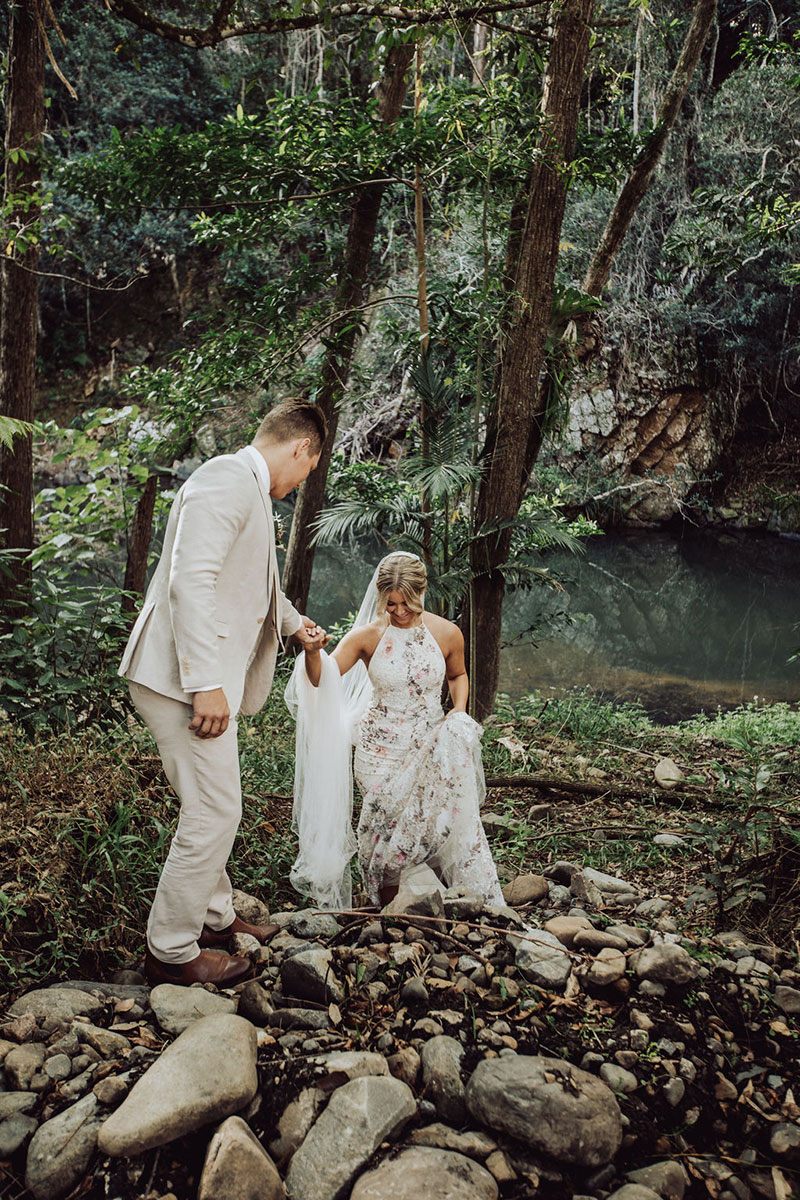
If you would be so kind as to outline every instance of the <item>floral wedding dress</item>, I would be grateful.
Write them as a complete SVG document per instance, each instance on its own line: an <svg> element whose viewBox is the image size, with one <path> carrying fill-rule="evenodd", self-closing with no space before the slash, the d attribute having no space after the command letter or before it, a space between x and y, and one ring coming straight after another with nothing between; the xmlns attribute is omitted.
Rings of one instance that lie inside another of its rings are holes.
<svg viewBox="0 0 800 1200"><path fill-rule="evenodd" d="M370 900L377 903L381 885L395 881L403 868L425 862L449 885L483 897L491 904L504 903L495 867L479 815L485 789L480 753L481 727L465 713L450 713L445 719L440 701L446 666L440 648L425 623L404 629L388 625L371 659L368 674L374 690L371 706L360 722L355 741L354 773L364 798L358 828L358 852L361 871Z"/></svg>

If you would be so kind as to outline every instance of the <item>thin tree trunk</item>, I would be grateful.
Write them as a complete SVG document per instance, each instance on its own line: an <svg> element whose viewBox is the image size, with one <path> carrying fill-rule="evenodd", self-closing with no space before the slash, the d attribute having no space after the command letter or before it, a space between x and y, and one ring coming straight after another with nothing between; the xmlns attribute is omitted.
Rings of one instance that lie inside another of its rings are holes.
<svg viewBox="0 0 800 1200"><path fill-rule="evenodd" d="M0 410L4 415L30 422L34 417L38 292L39 239L25 245L25 228L37 225L40 216L39 191L41 168L40 156L44 127L44 76L45 50L35 2L14 4L10 9L8 72L5 109L6 117L4 192L8 227L22 231L18 245L5 253L0 270ZM33 548L33 490L32 435L16 437L10 449L0 449L0 536L3 548L13 551L10 577L0 574L0 608L14 601L25 604L30 594L31 572L27 556Z"/></svg>
<svg viewBox="0 0 800 1200"><path fill-rule="evenodd" d="M139 606L134 594L140 596L144 595L149 550L152 533L152 525L157 489L157 475L149 475L136 507L129 540L127 560L123 587L125 594L121 602L121 613L132 618Z"/></svg>
<svg viewBox="0 0 800 1200"><path fill-rule="evenodd" d="M426 256L423 183L420 165L416 162L414 174L415 224L419 337L420 357L424 364L429 346L429 319L427 297ZM430 517L430 501L426 489L422 489L421 504L423 516L423 559L430 568L432 560L432 533ZM422 105L422 81L423 45L421 37L417 42L416 51L414 99L415 120L418 124ZM427 462L430 456L430 415L426 399L422 396L420 402L421 457Z"/></svg>
<svg viewBox="0 0 800 1200"><path fill-rule="evenodd" d="M476 514L477 536L471 550L476 661L470 665L478 719L491 712L497 688L504 579L501 567L506 562L511 542L511 524L518 513L542 439L542 405L540 383L568 181L568 166L574 154L581 93L588 55L594 0L564 0L555 8L553 38L542 98L543 127L530 179L526 214L501 352L494 403L488 414L484 458L488 464L479 492Z"/></svg>
<svg viewBox="0 0 800 1200"><path fill-rule="evenodd" d="M477 87L483 82L485 65L484 61L488 44L488 26L480 22L476 22L473 32L473 76L472 83L473 87Z"/></svg>
<svg viewBox="0 0 800 1200"><path fill-rule="evenodd" d="M634 136L639 133L639 104L641 77L643 28L644 16L641 8L638 15L635 45L635 59L634 80L632 104L632 124Z"/></svg>
<svg viewBox="0 0 800 1200"><path fill-rule="evenodd" d="M717 10L717 0L698 0L682 51L668 85L651 134L646 145L638 157L621 191L604 231L582 284L583 290L592 296L600 296L608 279L611 268L627 230L646 192L697 66Z"/></svg>
<svg viewBox="0 0 800 1200"><path fill-rule="evenodd" d="M308 600L315 550L311 544L312 526L323 506L328 472L338 425L338 406L345 389L360 328L358 317L350 311L362 304L384 188L381 183L359 190L352 206L344 259L339 275L335 305L340 315L329 331L330 343L323 360L321 386L316 400L328 419L328 435L318 466L300 488L291 528L283 577L283 588L287 596L304 611ZM408 69L414 56L415 46L413 42L392 47L378 91L378 115L385 126L392 126L400 115L408 84Z"/></svg>

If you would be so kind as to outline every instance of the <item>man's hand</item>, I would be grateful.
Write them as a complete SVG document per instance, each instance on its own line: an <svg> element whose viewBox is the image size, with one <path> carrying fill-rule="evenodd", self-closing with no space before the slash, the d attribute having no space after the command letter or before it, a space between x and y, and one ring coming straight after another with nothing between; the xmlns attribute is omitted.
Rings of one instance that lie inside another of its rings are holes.
<svg viewBox="0 0 800 1200"><path fill-rule="evenodd" d="M194 692L192 702L194 715L189 727L199 738L215 738L224 734L228 727L230 718L230 709L222 687L208 691Z"/></svg>
<svg viewBox="0 0 800 1200"><path fill-rule="evenodd" d="M305 650L319 650L329 643L330 639L325 630L308 617L302 616L303 623L294 635L299 645Z"/></svg>

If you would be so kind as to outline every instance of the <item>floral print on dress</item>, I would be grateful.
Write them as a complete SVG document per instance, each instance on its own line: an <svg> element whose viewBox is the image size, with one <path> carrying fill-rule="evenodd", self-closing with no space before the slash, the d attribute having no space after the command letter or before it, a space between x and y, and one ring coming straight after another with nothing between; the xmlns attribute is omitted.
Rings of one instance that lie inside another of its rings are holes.
<svg viewBox="0 0 800 1200"><path fill-rule="evenodd" d="M503 901L495 867L479 815L485 789L480 753L481 727L463 712L445 717L440 703L446 668L441 650L424 622L407 630L388 626L370 662L369 674L374 690L373 704L360 723L353 767L363 798L358 834L360 867L371 902L377 902L385 873L426 862L450 885L502 905Z"/></svg>

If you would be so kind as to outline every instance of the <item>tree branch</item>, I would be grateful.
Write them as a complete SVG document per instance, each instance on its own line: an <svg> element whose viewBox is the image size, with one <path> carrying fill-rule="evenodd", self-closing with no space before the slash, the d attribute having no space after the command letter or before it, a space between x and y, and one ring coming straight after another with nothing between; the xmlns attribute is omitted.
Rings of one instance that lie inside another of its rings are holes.
<svg viewBox="0 0 800 1200"><path fill-rule="evenodd" d="M180 25L155 15L134 0L102 0L108 10L129 21L139 28L180 44L196 48L208 48L229 39L260 33L272 33L314 28L328 21L357 17L399 21L421 25L445 23L455 18L470 23L490 14L529 10L542 4L547 0L490 0L453 9L447 6L430 9L422 9L364 0L348 0L317 11L294 15L278 12L261 19L227 24L236 0L223 0L212 17L208 27Z"/></svg>

